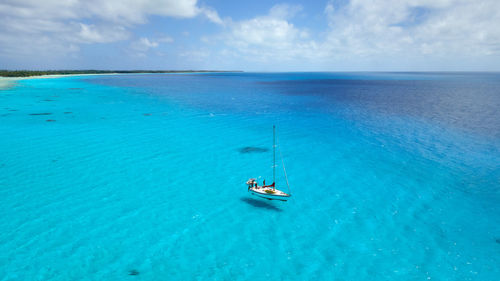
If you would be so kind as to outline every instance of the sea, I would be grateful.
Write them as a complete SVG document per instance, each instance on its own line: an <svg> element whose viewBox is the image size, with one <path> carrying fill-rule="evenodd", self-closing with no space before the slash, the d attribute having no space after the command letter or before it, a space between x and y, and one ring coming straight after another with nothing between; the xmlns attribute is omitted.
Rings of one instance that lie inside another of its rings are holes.
<svg viewBox="0 0 500 281"><path fill-rule="evenodd" d="M0 280L421 280L500 280L500 73L425 72L279 73L226 72L222 73L148 74L102 75L20 80L12 87L0 91ZM251 177L268 184L273 180L273 124L276 128L276 188L292 194L288 202L261 199L248 192L245 182Z"/></svg>

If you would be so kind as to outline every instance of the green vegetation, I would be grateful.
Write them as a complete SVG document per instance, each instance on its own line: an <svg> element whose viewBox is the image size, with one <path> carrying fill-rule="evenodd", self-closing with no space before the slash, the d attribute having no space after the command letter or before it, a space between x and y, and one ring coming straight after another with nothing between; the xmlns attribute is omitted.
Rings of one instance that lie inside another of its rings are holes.
<svg viewBox="0 0 500 281"><path fill-rule="evenodd" d="M93 74L121 74L144 73L183 73L206 72L235 72L233 71L226 71L204 70L43 70L39 71L27 70L17 70L13 71L9 70L0 70L0 77L28 77L33 76L52 75Z"/></svg>

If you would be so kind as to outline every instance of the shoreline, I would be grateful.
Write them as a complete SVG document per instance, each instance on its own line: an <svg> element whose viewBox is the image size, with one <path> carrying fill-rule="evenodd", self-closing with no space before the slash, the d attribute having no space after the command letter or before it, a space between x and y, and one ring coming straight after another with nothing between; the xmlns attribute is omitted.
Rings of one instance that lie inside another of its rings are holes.
<svg viewBox="0 0 500 281"><path fill-rule="evenodd" d="M100 73L89 73L55 74L38 75L28 76L20 76L14 77L4 76L0 76L0 90L6 90L11 88L15 86L16 82L20 80L35 79L52 79L64 77L81 76L111 75L120 75L143 74L193 74L200 73L223 72L243 72L241 71L173 71L171 72L128 72L122 73L118 72Z"/></svg>
<svg viewBox="0 0 500 281"><path fill-rule="evenodd" d="M0 91L9 89L15 86L17 81L23 80L34 79L53 79L65 77L82 76L108 75L124 75L120 73L89 73L87 74L57 74L39 75L20 77L10 77L0 76Z"/></svg>
<svg viewBox="0 0 500 281"><path fill-rule="evenodd" d="M15 86L15 82L19 79L15 78L7 77L0 77L0 91L2 90L6 90L11 88Z"/></svg>
<svg viewBox="0 0 500 281"><path fill-rule="evenodd" d="M10 77L14 78L19 77L47 76L60 75L77 75L100 74L164 74L187 73L202 73L225 72L244 72L240 70L0 70L0 77Z"/></svg>
<svg viewBox="0 0 500 281"><path fill-rule="evenodd" d="M17 81L23 80L34 79L52 79L70 76L77 76L98 75L109 75L112 73L108 73L104 74L67 74L41 75L34 76L20 77L8 77L0 76L0 90L6 90L11 88L15 86Z"/></svg>

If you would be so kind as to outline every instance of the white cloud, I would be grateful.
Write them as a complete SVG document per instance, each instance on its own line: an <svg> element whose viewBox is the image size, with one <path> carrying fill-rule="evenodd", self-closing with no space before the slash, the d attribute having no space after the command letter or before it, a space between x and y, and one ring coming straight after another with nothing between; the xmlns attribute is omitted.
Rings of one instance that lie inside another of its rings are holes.
<svg viewBox="0 0 500 281"><path fill-rule="evenodd" d="M30 56L43 56L56 57L78 51L78 44L107 43L128 39L130 35L129 29L134 25L146 23L148 16L153 15L180 18L192 18L200 15L217 24L223 23L215 10L209 7L199 7L196 0L72 0L68 1L56 0L3 0L0 5L0 57L6 57L10 59L17 57L24 58ZM172 38L162 38L161 42L172 42ZM21 45L30 47L18 47Z"/></svg>
<svg viewBox="0 0 500 281"><path fill-rule="evenodd" d="M107 43L121 40L126 39L129 35L125 28L120 26L102 26L90 25L79 23L80 31L67 39L69 41L74 41L78 43Z"/></svg>
<svg viewBox="0 0 500 281"><path fill-rule="evenodd" d="M154 15L183 18L191 18L204 13L205 10L210 10L215 14L217 13L210 8L201 8L197 6L197 0L108 0L104 1L100 0L73 0L69 1L51 0L46 0L42 1L36 0L5 0L0 6L0 14L9 14L21 18L63 19L77 19L95 17L105 20L126 25L132 24L145 23L147 15Z"/></svg>
<svg viewBox="0 0 500 281"><path fill-rule="evenodd" d="M327 16L329 21L331 22L335 11L335 6L334 8L333 1L331 0L329 1L328 1L325 7L324 12Z"/></svg>
<svg viewBox="0 0 500 281"><path fill-rule="evenodd" d="M140 38L139 40L132 42L131 47L133 49L137 51L144 52L145 52L152 48L157 48L159 45L159 43L154 41L151 41L147 38Z"/></svg>
<svg viewBox="0 0 500 281"><path fill-rule="evenodd" d="M236 49L241 55L247 59L257 61L266 61L270 59L278 59L287 60L292 56L296 55L305 56L315 48L315 42L308 39L309 35L306 29L297 28L294 24L289 21L295 14L301 10L301 6L292 6L281 4L271 8L268 15L256 17L252 19L235 22L230 24L230 32L223 37L227 45Z"/></svg>
<svg viewBox="0 0 500 281"><path fill-rule="evenodd" d="M208 7L204 7L198 10L201 14L205 15L205 17L214 23L219 24L223 24L223 20L219 17L218 13L213 9Z"/></svg>
<svg viewBox="0 0 500 281"><path fill-rule="evenodd" d="M300 5L279 4L277 4L272 7L269 12L269 17L273 18L284 19L290 19L292 18L304 8Z"/></svg>
<svg viewBox="0 0 500 281"><path fill-rule="evenodd" d="M494 0L467 1L463 0L376 0L370 1L352 0L342 5L329 1L325 3L324 13L328 24L322 32L311 32L294 24L294 16L301 8L283 4L272 7L267 15L259 16L247 20L232 22L224 37L226 46L233 55L250 63L252 68L281 70L296 66L300 69L349 70L368 70L372 69L385 70L468 69L481 69L482 65L492 65L488 62L493 58L500 64L500 1Z"/></svg>
<svg viewBox="0 0 500 281"><path fill-rule="evenodd" d="M449 56L491 55L500 45L500 2L493 0L471 1L433 1L423 0L401 1L375 0L369 4L365 1L353 0L348 5L335 12L329 11L330 29L325 43L331 51L367 56L381 54L411 55L415 57L420 57L424 55Z"/></svg>
<svg viewBox="0 0 500 281"><path fill-rule="evenodd" d="M167 36L152 39L144 37L134 41L130 44L128 52L132 57L144 57L148 56L148 52L151 50L160 48L161 43L171 43L175 41L172 38ZM162 51L158 51L153 53L153 54L161 57L166 55Z"/></svg>

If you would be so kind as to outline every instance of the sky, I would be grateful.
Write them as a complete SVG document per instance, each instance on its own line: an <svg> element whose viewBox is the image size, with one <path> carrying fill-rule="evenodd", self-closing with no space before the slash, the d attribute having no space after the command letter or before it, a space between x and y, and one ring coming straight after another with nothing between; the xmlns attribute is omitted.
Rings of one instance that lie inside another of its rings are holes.
<svg viewBox="0 0 500 281"><path fill-rule="evenodd" d="M291 0L287 1L171 0L0 0L0 69L99 69L118 70L133 69L166 70L194 69L260 71L500 71L500 0L494 0Z"/></svg>

